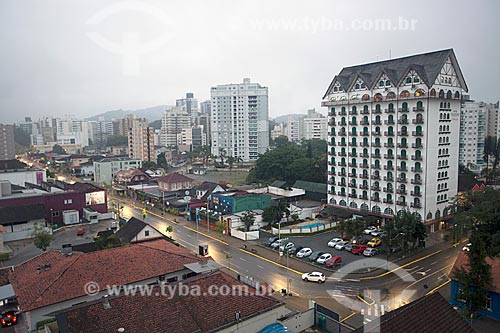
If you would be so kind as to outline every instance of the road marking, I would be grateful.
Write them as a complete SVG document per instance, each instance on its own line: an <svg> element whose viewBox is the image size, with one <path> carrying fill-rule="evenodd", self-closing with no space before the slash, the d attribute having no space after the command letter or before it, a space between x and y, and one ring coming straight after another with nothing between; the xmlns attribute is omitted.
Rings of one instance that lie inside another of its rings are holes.
<svg viewBox="0 0 500 333"><path fill-rule="evenodd" d="M184 234L188 237L193 238L193 236L189 234Z"/></svg>
<svg viewBox="0 0 500 333"><path fill-rule="evenodd" d="M197 231L197 230L187 226L181 226L186 229L204 236L220 243L225 245L229 245L230 244L226 242L218 239L212 236L199 231Z"/></svg>
<svg viewBox="0 0 500 333"><path fill-rule="evenodd" d="M350 318L355 315L356 315L356 312L353 312L347 316L346 317L341 319L340 322L342 323Z"/></svg>
<svg viewBox="0 0 500 333"><path fill-rule="evenodd" d="M241 261L248 262L246 259L240 258L239 258Z"/></svg>
<svg viewBox="0 0 500 333"><path fill-rule="evenodd" d="M273 264L279 267L286 269L299 275L300 275L304 274L301 272L285 266L281 264L275 262L271 260L243 249L238 249L241 251L248 254L265 261Z"/></svg>
<svg viewBox="0 0 500 333"><path fill-rule="evenodd" d="M186 243L190 245L194 248L195 248L195 245L187 241L181 239L177 239L178 242L181 242Z"/></svg>
<svg viewBox="0 0 500 333"><path fill-rule="evenodd" d="M265 268L263 266L259 265L256 266L263 270L265 270Z"/></svg>
<svg viewBox="0 0 500 333"><path fill-rule="evenodd" d="M431 266L437 263L437 261L435 261L430 264Z"/></svg>
<svg viewBox="0 0 500 333"><path fill-rule="evenodd" d="M448 280L434 288L425 295L428 295L435 292L436 291L447 284L451 282L451 279L448 279Z"/></svg>

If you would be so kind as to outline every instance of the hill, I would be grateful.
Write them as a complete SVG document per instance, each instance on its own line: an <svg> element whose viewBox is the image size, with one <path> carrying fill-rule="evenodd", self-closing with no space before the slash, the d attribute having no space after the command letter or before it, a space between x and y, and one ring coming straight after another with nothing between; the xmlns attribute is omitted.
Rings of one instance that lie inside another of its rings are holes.
<svg viewBox="0 0 500 333"><path fill-rule="evenodd" d="M129 114L133 114L137 117L142 117L146 118L150 121L158 120L162 118L163 113L167 107L166 105L161 105L157 106L135 110L114 110L105 112L86 119L93 121L97 121L100 117L104 117L104 120L109 121L113 119L118 119L123 118Z"/></svg>
<svg viewBox="0 0 500 333"><path fill-rule="evenodd" d="M286 114L288 115L283 115L275 118L274 121L277 124L285 122L289 120L290 119L297 119L302 118L306 116L306 114Z"/></svg>

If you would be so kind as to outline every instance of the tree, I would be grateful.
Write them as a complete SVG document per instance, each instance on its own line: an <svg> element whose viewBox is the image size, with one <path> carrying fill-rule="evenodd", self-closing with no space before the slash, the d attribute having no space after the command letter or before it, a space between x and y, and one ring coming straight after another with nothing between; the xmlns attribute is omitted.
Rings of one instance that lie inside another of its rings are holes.
<svg viewBox="0 0 500 333"><path fill-rule="evenodd" d="M246 231L250 231L251 226L254 224L255 220L255 215L253 212L249 211L243 213L241 219L241 220L244 224L246 229Z"/></svg>
<svg viewBox="0 0 500 333"><path fill-rule="evenodd" d="M280 135L280 136L273 140L273 145L277 147L279 147L285 145L289 143L288 137L283 135Z"/></svg>
<svg viewBox="0 0 500 333"><path fill-rule="evenodd" d="M230 172L232 172L233 164L235 163L236 159L233 157L231 156L227 158L227 162L229 166Z"/></svg>
<svg viewBox="0 0 500 333"><path fill-rule="evenodd" d="M35 224L33 232L32 234L34 243L35 246L45 252L54 238L54 236L45 228L39 224Z"/></svg>
<svg viewBox="0 0 500 333"><path fill-rule="evenodd" d="M66 152L60 145L56 144L55 144L52 149L52 152L56 154L62 155L66 154Z"/></svg>
<svg viewBox="0 0 500 333"><path fill-rule="evenodd" d="M116 146L122 146L127 145L128 141L128 140L127 136L119 135L112 135L114 136L110 136L107 138L106 145L107 147Z"/></svg>
<svg viewBox="0 0 500 333"><path fill-rule="evenodd" d="M225 148L221 148L220 150L219 148L219 152L221 161L221 165L224 165L224 158L225 158L227 153Z"/></svg>
<svg viewBox="0 0 500 333"><path fill-rule="evenodd" d="M149 123L149 127L151 127L155 129L161 129L162 125L162 120L156 120L154 121Z"/></svg>
<svg viewBox="0 0 500 333"><path fill-rule="evenodd" d="M345 220L340 223L342 226L338 229L341 229L340 232L349 236L353 239L355 240L359 240L360 239L362 234L365 227L365 224L363 220L359 219L353 219L349 220Z"/></svg>
<svg viewBox="0 0 500 333"><path fill-rule="evenodd" d="M122 243L118 237L114 234L107 237L96 237L94 240L98 249L101 250L114 248L119 247L125 245L125 243Z"/></svg>
<svg viewBox="0 0 500 333"><path fill-rule="evenodd" d="M291 217L295 224L299 219L299 215L295 213L296 214L292 214Z"/></svg>
<svg viewBox="0 0 500 333"><path fill-rule="evenodd" d="M222 233L220 234L224 235L224 231L226 230L226 223L223 221L217 221L215 224L217 232Z"/></svg>
<svg viewBox="0 0 500 333"><path fill-rule="evenodd" d="M154 169L158 168L158 165L153 161L143 161L141 170L145 170Z"/></svg>
<svg viewBox="0 0 500 333"><path fill-rule="evenodd" d="M165 153L160 153L158 156L157 161L157 165L162 168L166 170L169 168L168 162L167 162L166 158Z"/></svg>

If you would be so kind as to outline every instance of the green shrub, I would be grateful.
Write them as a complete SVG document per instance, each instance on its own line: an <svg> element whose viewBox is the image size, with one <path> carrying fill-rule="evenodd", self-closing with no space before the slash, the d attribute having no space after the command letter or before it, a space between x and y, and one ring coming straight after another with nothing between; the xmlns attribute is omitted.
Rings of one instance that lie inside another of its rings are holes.
<svg viewBox="0 0 500 333"><path fill-rule="evenodd" d="M42 321L37 322L36 325L37 330L43 329L46 324L51 323L56 321L56 319L54 318L49 318L51 319L47 319Z"/></svg>
<svg viewBox="0 0 500 333"><path fill-rule="evenodd" d="M10 253L0 253L0 261L6 261L10 259Z"/></svg>

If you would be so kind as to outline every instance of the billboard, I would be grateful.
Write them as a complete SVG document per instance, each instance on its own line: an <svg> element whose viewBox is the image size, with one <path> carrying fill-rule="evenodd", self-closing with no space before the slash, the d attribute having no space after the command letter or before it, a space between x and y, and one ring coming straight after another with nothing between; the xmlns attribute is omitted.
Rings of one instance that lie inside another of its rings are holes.
<svg viewBox="0 0 500 333"><path fill-rule="evenodd" d="M86 206L94 205L105 204L105 191L98 191L100 192L96 192L86 193Z"/></svg>

